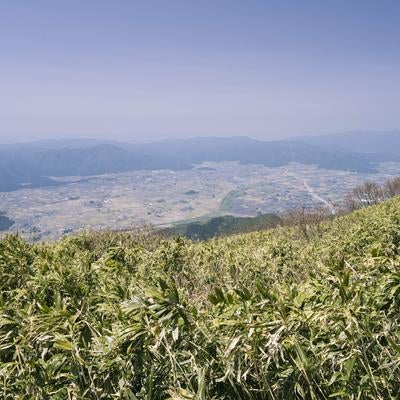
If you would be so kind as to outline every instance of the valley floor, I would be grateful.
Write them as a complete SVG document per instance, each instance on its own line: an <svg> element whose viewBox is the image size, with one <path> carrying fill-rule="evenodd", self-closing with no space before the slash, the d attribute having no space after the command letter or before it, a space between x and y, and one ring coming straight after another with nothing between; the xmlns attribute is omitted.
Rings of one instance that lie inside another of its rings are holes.
<svg viewBox="0 0 400 400"><path fill-rule="evenodd" d="M65 234L79 231L84 228L101 229L129 229L135 226L152 225L163 227L179 222L206 218L227 214L238 216L253 216L259 213L278 213L302 206L329 206L341 200L352 188L365 181L372 180L380 182L400 174L400 164L392 163L382 164L378 174L363 174L332 170L326 170L311 166L296 164L278 168L270 168L259 165L246 165L225 163L205 163L191 170L175 171L138 171L89 177L79 177L64 179L69 184L44 188L36 188L0 193L0 209L5 212L15 223L10 230L19 232L25 237L35 240L57 239Z"/></svg>

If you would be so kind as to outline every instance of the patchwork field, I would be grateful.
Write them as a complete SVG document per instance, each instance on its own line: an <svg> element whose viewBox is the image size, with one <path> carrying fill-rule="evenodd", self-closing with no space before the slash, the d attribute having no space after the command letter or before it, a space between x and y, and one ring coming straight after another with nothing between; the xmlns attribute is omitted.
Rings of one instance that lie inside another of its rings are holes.
<svg viewBox="0 0 400 400"><path fill-rule="evenodd" d="M259 165L246 165L230 162L221 163L204 163L190 170L174 171L167 170L155 171L140 171L85 177L74 177L59 179L68 183L61 186L27 189L0 193L0 210L16 223L9 230L19 232L25 237L33 239L56 239L67 233L76 232L84 228L103 229L129 229L136 226L149 225L164 227L178 222L187 221L227 214L238 216L253 216L259 213L280 213L301 206L330 206L339 201L355 186L367 180L381 181L400 174L400 163L383 163L378 174L370 174L321 169L313 166L297 164L276 168L271 168Z"/></svg>

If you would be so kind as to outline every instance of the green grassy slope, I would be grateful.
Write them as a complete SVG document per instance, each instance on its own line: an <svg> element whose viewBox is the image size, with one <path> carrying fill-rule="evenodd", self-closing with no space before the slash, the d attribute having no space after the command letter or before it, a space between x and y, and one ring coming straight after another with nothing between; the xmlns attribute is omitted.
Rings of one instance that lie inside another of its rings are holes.
<svg viewBox="0 0 400 400"><path fill-rule="evenodd" d="M297 399L396 399L400 389L400 198L368 208L309 229L309 240L305 240L296 227L240 235L203 242L194 242L184 239L165 240L147 234L88 233L51 244L32 245L15 236L9 236L0 243L0 398L7 399Z"/></svg>

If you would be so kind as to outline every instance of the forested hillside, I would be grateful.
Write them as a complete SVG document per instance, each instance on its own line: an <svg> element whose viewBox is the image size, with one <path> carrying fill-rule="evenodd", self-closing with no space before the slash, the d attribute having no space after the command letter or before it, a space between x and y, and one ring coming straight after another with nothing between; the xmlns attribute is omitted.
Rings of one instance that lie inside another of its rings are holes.
<svg viewBox="0 0 400 400"><path fill-rule="evenodd" d="M166 240L149 233L87 233L50 244L31 244L16 236L9 236L0 243L0 397L4 399L243 399L397 399L400 389L400 200L395 198L381 204L315 225L304 227L280 227L269 231L244 234L202 242L194 242L181 238Z"/></svg>
<svg viewBox="0 0 400 400"><path fill-rule="evenodd" d="M11 227L14 223L14 221L7 217L5 213L1 211L0 212L0 231L5 231Z"/></svg>
<svg viewBox="0 0 400 400"><path fill-rule="evenodd" d="M186 223L179 223L172 227L161 230L161 233L165 234L168 236L183 236L193 240L206 240L214 237L230 235L237 233L250 232L260 230L265 230L276 226L281 222L281 218L274 214L269 213L267 214L261 214L254 217L237 217L230 215L225 215L211 218L204 221L198 221Z"/></svg>

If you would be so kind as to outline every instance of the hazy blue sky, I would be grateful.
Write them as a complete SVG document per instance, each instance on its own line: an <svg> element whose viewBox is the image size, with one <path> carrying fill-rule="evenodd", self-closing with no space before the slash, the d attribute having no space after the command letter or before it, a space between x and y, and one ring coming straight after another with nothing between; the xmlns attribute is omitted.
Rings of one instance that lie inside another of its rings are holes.
<svg viewBox="0 0 400 400"><path fill-rule="evenodd" d="M69 1L11 0L0 2L0 142L55 137L99 137L140 141L160 138L206 135L245 135L268 138L324 133L361 128L376 129L400 128L400 0L291 1L213 0L113 1L89 0Z"/></svg>

